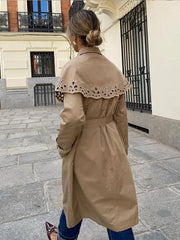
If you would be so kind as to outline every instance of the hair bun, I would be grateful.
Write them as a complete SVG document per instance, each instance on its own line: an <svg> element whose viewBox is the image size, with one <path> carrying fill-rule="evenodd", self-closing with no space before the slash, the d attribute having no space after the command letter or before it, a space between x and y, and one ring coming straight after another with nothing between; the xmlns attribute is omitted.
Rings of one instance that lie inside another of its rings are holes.
<svg viewBox="0 0 180 240"><path fill-rule="evenodd" d="M89 46L97 46L101 44L102 42L103 41L101 36L100 35L100 30L90 30L86 37L86 41Z"/></svg>

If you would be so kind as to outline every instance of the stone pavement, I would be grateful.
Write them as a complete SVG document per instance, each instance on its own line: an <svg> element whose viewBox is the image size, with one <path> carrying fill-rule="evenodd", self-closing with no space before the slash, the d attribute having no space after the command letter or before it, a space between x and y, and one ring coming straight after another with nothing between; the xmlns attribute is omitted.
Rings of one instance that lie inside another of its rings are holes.
<svg viewBox="0 0 180 240"><path fill-rule="evenodd" d="M59 114L61 106L49 106L24 109L0 110L0 240L47 240L44 224L46 220L57 225L62 205L61 172L61 160L56 146L57 128L59 128L60 119ZM129 144L130 146L128 155L136 185L139 210L139 224L133 227L136 240L180 240L180 152L172 148L162 144L153 139L149 138L147 134L129 128ZM108 239L105 227L100 226L88 219L84 219L80 233L79 240L106 240Z"/></svg>

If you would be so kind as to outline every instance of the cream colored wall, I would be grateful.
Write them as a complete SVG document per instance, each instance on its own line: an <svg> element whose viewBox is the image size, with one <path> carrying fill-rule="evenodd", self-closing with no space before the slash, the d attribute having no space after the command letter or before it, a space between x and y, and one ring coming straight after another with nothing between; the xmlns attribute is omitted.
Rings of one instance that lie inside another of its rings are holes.
<svg viewBox="0 0 180 240"><path fill-rule="evenodd" d="M27 12L27 0L18 0L18 12Z"/></svg>
<svg viewBox="0 0 180 240"><path fill-rule="evenodd" d="M0 11L7 11L7 0L0 0Z"/></svg>
<svg viewBox="0 0 180 240"><path fill-rule="evenodd" d="M99 15L97 14L101 24L101 29L102 33L103 43L101 46L99 46L102 53L110 60L121 70L122 66L121 53L121 47L120 28L120 24L119 20L116 20L112 25L112 19L106 14L102 13Z"/></svg>
<svg viewBox="0 0 180 240"><path fill-rule="evenodd" d="M52 0L52 12L55 13L61 13L61 0Z"/></svg>
<svg viewBox="0 0 180 240"><path fill-rule="evenodd" d="M3 69L2 62L2 49L0 49L0 80L2 77L2 67Z"/></svg>
<svg viewBox="0 0 180 240"><path fill-rule="evenodd" d="M118 21L106 31L103 33L104 39L104 55L111 61L121 70L122 70L122 63L121 50L121 46L120 29L120 22Z"/></svg>
<svg viewBox="0 0 180 240"><path fill-rule="evenodd" d="M180 77L179 73L180 67L180 32L179 28L180 18L180 1L173 1L158 0L154 1L147 1L148 26L149 40L150 66L151 85L152 103L152 114L160 116L180 120Z"/></svg>
<svg viewBox="0 0 180 240"><path fill-rule="evenodd" d="M63 66L69 59L69 44L63 38L59 37L59 40L46 40L42 39L42 38L38 40L34 39L23 39L22 35L20 39L20 37L13 38L13 40L9 40L5 39L0 41L0 48L2 63L2 71L1 78L6 78L6 88L27 88L27 78L31 77L31 72L30 51L54 51L55 63L55 76L60 76L60 73Z"/></svg>

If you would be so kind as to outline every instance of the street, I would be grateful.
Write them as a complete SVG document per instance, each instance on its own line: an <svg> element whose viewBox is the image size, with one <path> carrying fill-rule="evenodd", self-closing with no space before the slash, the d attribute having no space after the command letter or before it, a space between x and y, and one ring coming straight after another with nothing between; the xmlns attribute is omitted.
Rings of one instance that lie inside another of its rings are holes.
<svg viewBox="0 0 180 240"><path fill-rule="evenodd" d="M47 239L45 228L45 220L57 226L62 206L61 169L62 161L57 150L56 145L57 129L59 129L61 105L55 106L39 107L20 109L14 109L0 110L0 178L1 182L0 187L0 240L43 240ZM135 181L138 200L139 214L139 224L133 227L136 240L180 240L180 152L151 138L147 134L129 127L129 151L128 156L132 169L133 176ZM108 236L105 228L100 226L88 219L84 219L80 233L79 240L107 240Z"/></svg>

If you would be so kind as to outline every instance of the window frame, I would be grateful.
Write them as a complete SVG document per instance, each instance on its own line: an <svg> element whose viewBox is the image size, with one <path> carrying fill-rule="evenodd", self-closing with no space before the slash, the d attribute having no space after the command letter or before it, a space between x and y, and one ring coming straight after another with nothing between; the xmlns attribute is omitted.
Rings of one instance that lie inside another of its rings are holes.
<svg viewBox="0 0 180 240"><path fill-rule="evenodd" d="M34 77L55 77L55 65L54 52L52 51L46 51L48 52L40 51L31 51L30 53L31 69L31 76ZM34 55L38 55L43 57L41 57L42 61L42 74L35 74L34 67L33 58L34 60ZM44 65L45 60L44 56L46 56L46 54L49 54L49 57L51 54L52 61L51 70L52 74L45 74L44 68L45 64Z"/></svg>
<svg viewBox="0 0 180 240"><path fill-rule="evenodd" d="M27 4L28 10L29 13L34 12L33 9L33 0L27 0ZM48 0L48 11L46 11L52 14L52 0ZM40 14L42 11L41 10L41 6L42 0L39 0L38 3L38 11L36 11Z"/></svg>

